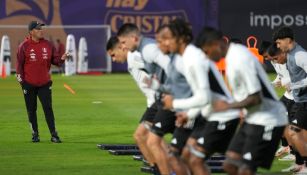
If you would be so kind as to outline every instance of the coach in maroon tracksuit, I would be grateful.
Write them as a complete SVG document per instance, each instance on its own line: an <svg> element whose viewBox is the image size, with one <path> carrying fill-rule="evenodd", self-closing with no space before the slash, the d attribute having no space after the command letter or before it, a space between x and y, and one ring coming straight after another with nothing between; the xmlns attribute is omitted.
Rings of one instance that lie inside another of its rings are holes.
<svg viewBox="0 0 307 175"><path fill-rule="evenodd" d="M45 116L51 135L51 141L55 143L62 143L56 131L54 115L52 107L52 103L51 90L52 83L49 72L51 64L59 66L64 63L65 60L69 55L65 53L65 54L61 56L56 54L56 50L54 46L48 41L43 38L43 32L42 28L43 24L36 21L29 22L28 31L29 29L29 36L19 46L17 54L17 66L16 70L17 74L17 79L21 85L23 90L27 111L29 120L32 130L32 142L40 142L39 136L36 111L37 109L37 95L43 107Z"/></svg>

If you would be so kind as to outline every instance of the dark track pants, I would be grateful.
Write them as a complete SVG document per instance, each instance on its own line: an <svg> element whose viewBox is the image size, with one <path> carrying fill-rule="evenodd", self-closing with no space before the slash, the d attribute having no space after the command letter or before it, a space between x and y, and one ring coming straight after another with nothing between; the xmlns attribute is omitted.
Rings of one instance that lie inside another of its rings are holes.
<svg viewBox="0 0 307 175"><path fill-rule="evenodd" d="M51 86L52 88L52 83L51 81L44 85L39 87L33 86L25 82L22 85L23 92L27 110L29 122L30 122L33 134L34 132L38 133L37 115L36 110L37 112L37 97L38 97L42 105L45 116L46 121L48 125L49 130L51 134L55 133L55 122L54 115L52 107L52 93Z"/></svg>

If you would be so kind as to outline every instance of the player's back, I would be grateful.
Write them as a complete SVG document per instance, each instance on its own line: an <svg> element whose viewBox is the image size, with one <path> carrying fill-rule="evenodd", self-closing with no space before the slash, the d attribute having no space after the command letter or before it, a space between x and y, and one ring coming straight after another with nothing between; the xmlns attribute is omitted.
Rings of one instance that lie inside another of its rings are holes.
<svg viewBox="0 0 307 175"><path fill-rule="evenodd" d="M231 86L234 98L237 101L241 101L245 99L250 95L259 92L261 93L261 103L252 107L248 108L248 112L246 120L247 122L252 124L267 125L281 126L287 123L286 111L284 105L280 102L279 102L276 94L268 79L267 75L262 66L257 59L248 50L245 46L238 44L230 44L226 57L226 63L227 67L226 72L229 82Z"/></svg>

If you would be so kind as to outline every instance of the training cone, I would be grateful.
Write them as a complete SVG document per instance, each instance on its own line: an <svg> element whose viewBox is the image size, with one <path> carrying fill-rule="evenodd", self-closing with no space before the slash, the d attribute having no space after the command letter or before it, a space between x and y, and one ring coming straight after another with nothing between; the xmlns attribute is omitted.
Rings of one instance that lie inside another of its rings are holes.
<svg viewBox="0 0 307 175"><path fill-rule="evenodd" d="M64 84L64 88L66 88L71 94L75 95L76 94L74 90L68 85L65 83Z"/></svg>
<svg viewBox="0 0 307 175"><path fill-rule="evenodd" d="M247 42L248 49L253 53L261 64L265 63L264 62L264 59L262 55L260 55L257 48L256 49L257 42L257 38L254 36L250 36L248 37L246 42ZM252 47L250 41L253 40L254 40L254 44Z"/></svg>
<svg viewBox="0 0 307 175"><path fill-rule="evenodd" d="M2 66L1 74L1 78L4 79L6 78L6 71L4 63Z"/></svg>

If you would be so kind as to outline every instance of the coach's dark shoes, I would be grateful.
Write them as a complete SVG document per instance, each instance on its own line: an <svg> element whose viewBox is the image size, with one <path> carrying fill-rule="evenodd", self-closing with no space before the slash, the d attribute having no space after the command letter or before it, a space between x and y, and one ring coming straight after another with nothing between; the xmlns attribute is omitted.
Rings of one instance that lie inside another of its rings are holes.
<svg viewBox="0 0 307 175"><path fill-rule="evenodd" d="M39 134L36 132L34 133L32 133L32 142L35 143L40 142Z"/></svg>
<svg viewBox="0 0 307 175"><path fill-rule="evenodd" d="M55 132L56 133L52 133L51 142L56 143L62 143L62 142L57 133Z"/></svg>

